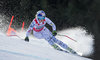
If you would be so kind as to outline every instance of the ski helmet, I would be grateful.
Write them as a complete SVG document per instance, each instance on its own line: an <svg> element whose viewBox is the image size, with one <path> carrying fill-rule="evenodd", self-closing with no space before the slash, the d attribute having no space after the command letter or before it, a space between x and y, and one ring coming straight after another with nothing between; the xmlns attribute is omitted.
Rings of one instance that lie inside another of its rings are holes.
<svg viewBox="0 0 100 60"><path fill-rule="evenodd" d="M39 10L36 15L36 17L40 20L44 20L46 15L45 16L45 12L43 10Z"/></svg>

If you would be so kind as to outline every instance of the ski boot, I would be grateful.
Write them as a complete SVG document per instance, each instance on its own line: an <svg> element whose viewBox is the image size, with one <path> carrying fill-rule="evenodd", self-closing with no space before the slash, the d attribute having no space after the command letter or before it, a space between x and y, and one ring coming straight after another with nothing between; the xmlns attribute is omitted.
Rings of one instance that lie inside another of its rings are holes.
<svg viewBox="0 0 100 60"><path fill-rule="evenodd" d="M70 53L78 55L74 50L69 47L65 50L68 50L69 52Z"/></svg>
<svg viewBox="0 0 100 60"><path fill-rule="evenodd" d="M53 48L57 50L62 50L60 47L55 44L51 46L53 47Z"/></svg>

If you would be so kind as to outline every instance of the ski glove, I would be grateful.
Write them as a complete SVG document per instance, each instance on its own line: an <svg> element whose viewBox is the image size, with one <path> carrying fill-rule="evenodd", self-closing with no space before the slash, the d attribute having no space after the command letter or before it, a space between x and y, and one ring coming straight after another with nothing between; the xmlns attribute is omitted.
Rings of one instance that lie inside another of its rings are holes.
<svg viewBox="0 0 100 60"><path fill-rule="evenodd" d="M54 31L52 32L53 36L56 36L58 34L56 33L58 32Z"/></svg>
<svg viewBox="0 0 100 60"><path fill-rule="evenodd" d="M27 37L25 37L25 41L29 42L29 38Z"/></svg>

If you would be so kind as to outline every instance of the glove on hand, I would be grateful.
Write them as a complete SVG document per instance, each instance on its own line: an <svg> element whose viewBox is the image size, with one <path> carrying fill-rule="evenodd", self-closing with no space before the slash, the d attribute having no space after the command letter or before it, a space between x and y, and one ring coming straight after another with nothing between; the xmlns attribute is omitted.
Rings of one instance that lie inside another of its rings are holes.
<svg viewBox="0 0 100 60"><path fill-rule="evenodd" d="M25 41L29 42L29 38L27 37L25 37Z"/></svg>
<svg viewBox="0 0 100 60"><path fill-rule="evenodd" d="M54 31L52 32L53 36L56 36L58 34L56 33L58 32Z"/></svg>

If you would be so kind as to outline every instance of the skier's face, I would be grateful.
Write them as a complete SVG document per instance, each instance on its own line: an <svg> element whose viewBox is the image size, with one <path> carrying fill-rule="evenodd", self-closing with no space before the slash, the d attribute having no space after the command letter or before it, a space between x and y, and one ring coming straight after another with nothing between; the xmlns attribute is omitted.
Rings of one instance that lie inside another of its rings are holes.
<svg viewBox="0 0 100 60"><path fill-rule="evenodd" d="M45 18L46 17L38 17L39 21L39 22L43 22Z"/></svg>
<svg viewBox="0 0 100 60"><path fill-rule="evenodd" d="M39 21L40 23L44 21L43 18L41 21L39 18Z"/></svg>

